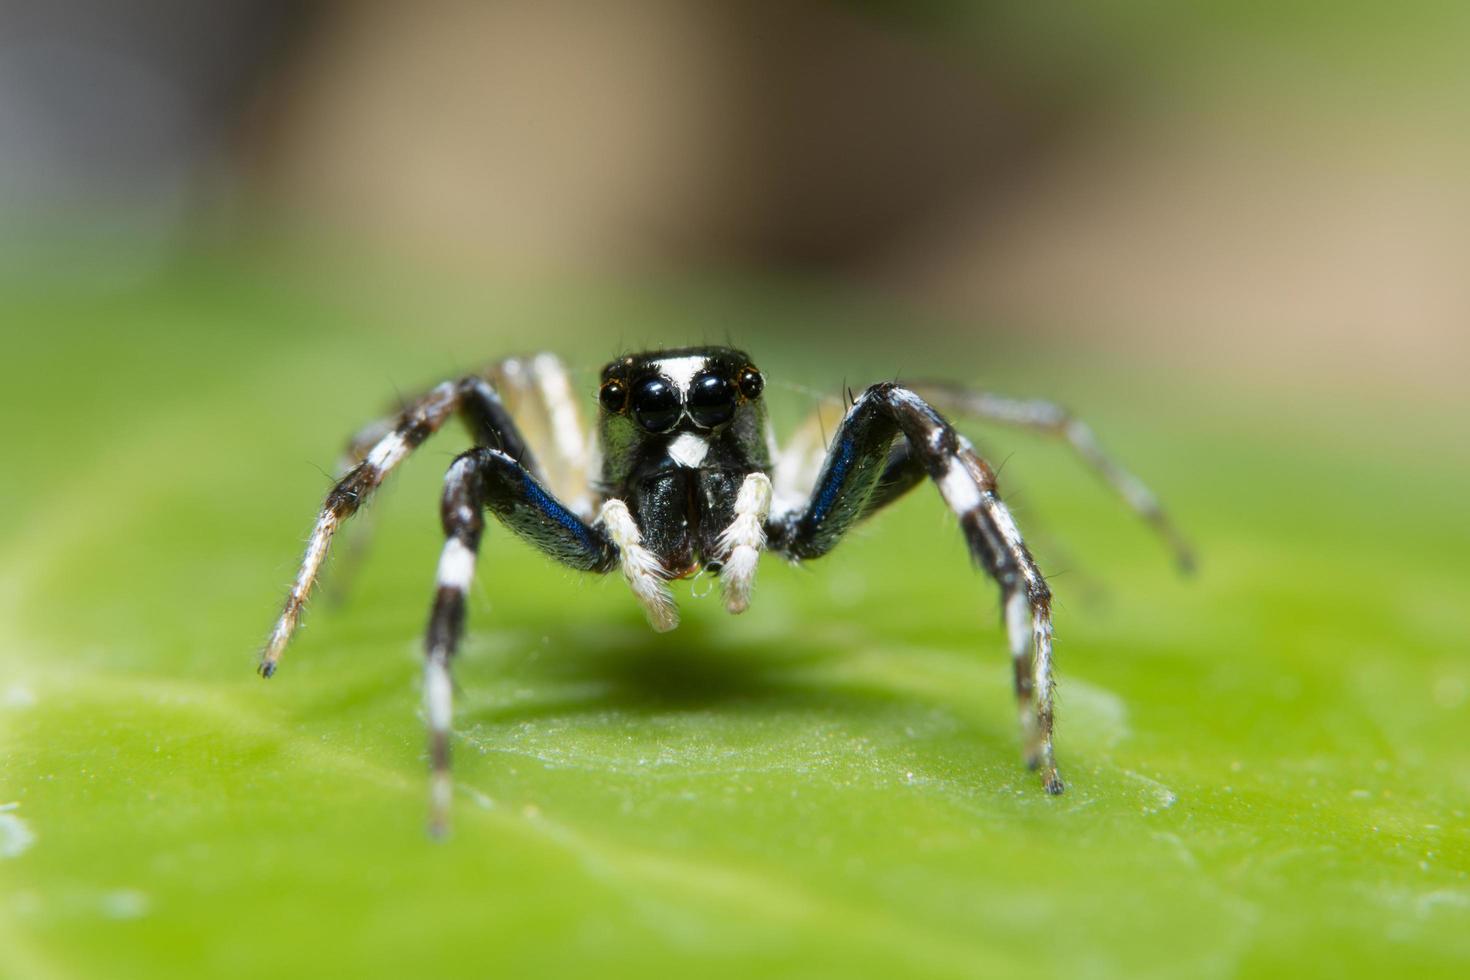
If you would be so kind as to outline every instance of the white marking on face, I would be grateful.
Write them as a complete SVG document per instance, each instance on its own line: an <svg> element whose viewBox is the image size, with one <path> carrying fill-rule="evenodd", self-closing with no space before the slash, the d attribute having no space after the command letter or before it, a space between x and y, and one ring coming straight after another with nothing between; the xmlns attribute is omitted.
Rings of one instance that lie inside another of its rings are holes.
<svg viewBox="0 0 1470 980"><path fill-rule="evenodd" d="M680 433L668 446L668 455L679 465L686 468L698 468L706 457L710 448L708 440L695 433Z"/></svg>
<svg viewBox="0 0 1470 980"><path fill-rule="evenodd" d="M474 551L458 538L451 538L446 543L439 562L437 574L438 585L455 589L462 593L468 592L474 573L476 558Z"/></svg>
<svg viewBox="0 0 1470 980"><path fill-rule="evenodd" d="M695 376L707 363L707 359L701 356L687 356L665 359L654 362L656 369L676 386L682 394L687 392L690 384Z"/></svg>
<svg viewBox="0 0 1470 980"><path fill-rule="evenodd" d="M981 491L967 469L957 460L952 460L938 483L942 495L952 510L959 514L967 513L979 507L982 501Z"/></svg>

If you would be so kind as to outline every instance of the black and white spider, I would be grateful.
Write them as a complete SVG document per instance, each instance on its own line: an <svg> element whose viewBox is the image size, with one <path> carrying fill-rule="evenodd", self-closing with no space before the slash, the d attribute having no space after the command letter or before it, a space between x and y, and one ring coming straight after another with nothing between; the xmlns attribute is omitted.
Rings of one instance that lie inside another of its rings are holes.
<svg viewBox="0 0 1470 980"><path fill-rule="evenodd" d="M350 442L344 474L327 496L295 581L262 656L260 674L273 675L338 529L406 457L457 413L468 425L476 447L455 458L443 482L442 521L446 536L426 638L424 692L431 765L431 830L444 831L450 807L451 662L459 644L486 511L545 554L572 568L601 575L619 569L656 631L671 630L679 619L668 581L704 570L718 575L727 611L746 611L760 553L768 549L796 563L826 555L851 528L929 477L957 517L973 560L999 583L1012 658L1025 758L1052 795L1064 791L1054 760L1051 594L997 490L994 471L934 406L959 414L1037 429L1063 437L1140 513L1169 539L1183 563L1189 554L1147 488L1105 456L1088 428L1048 402L1018 401L947 386L876 383L851 400L830 430L818 410L781 450L766 417L763 376L744 352L724 347L696 347L624 356L602 368L596 433L589 439L565 368L553 354L504 360L477 374L442 384L412 402L399 416L370 425Z"/></svg>

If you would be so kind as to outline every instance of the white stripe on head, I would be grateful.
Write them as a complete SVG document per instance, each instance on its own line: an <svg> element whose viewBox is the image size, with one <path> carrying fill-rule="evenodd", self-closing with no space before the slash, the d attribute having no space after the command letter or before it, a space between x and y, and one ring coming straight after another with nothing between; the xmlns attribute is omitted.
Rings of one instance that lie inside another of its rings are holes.
<svg viewBox="0 0 1470 980"><path fill-rule="evenodd" d="M685 356L663 359L653 362L656 369L670 380L681 393L686 393L694 377L708 362L704 356Z"/></svg>

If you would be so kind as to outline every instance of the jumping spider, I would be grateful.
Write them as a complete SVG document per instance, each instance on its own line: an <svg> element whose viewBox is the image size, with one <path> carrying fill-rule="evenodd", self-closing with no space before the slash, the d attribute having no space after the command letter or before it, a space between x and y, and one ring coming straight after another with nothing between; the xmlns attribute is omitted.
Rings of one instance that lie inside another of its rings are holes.
<svg viewBox="0 0 1470 980"><path fill-rule="evenodd" d="M441 509L445 537L426 641L424 693L431 765L431 830L444 832L450 808L451 662L459 643L486 510L547 556L575 569L602 575L619 569L656 631L671 630L679 620L668 582L703 570L718 575L727 611L738 614L748 607L758 558L765 549L797 562L825 556L850 529L929 477L957 518L974 562L998 581L1013 664L1025 759L1052 795L1064 790L1054 762L1051 594L996 488L995 472L938 411L1027 427L1065 438L1188 562L1187 549L1144 486L1105 456L1088 428L1051 403L1014 400L943 385L875 384L850 400L827 441L821 408L779 450L762 400L765 378L744 352L724 347L693 347L629 355L611 362L601 372L595 440L588 440L565 368L553 354L508 359L458 381L444 383L411 402L399 416L370 425L349 444L345 473L330 491L308 542L304 560L259 664L263 677L274 674L338 529L406 457L457 413L468 426L476 447L455 458L445 477Z"/></svg>

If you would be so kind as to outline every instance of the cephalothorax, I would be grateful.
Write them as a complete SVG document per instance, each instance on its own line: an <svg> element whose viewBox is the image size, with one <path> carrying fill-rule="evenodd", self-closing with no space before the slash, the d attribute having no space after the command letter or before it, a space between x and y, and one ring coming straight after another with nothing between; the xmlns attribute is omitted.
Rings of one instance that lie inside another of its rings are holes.
<svg viewBox="0 0 1470 980"><path fill-rule="evenodd" d="M974 562L998 582L1013 663L1025 759L1052 795L1064 791L1054 760L1051 594L997 490L995 472L937 410L1038 429L1066 438L1134 508L1169 538L1183 564L1189 553L1146 488L1104 455L1087 427L1047 402L1018 401L944 385L875 384L847 402L828 428L821 408L779 449L762 400L765 378L744 352L724 347L698 347L630 355L611 362L601 371L595 437L589 441L566 371L553 355L508 359L456 382L445 382L409 404L397 417L371 425L350 443L344 473L326 497L300 570L260 662L260 673L272 676L321 569L333 535L407 455L457 413L466 422L476 446L453 460L445 479L441 509L445 540L427 634L424 689L431 765L431 829L445 830L450 806L449 753L452 686L449 669L463 631L466 603L487 512L548 556L574 569L601 574L619 569L656 630L673 629L679 619L668 581L704 571L718 575L726 608L734 614L746 610L762 550L799 562L824 556L854 526L928 477L957 517Z"/></svg>

